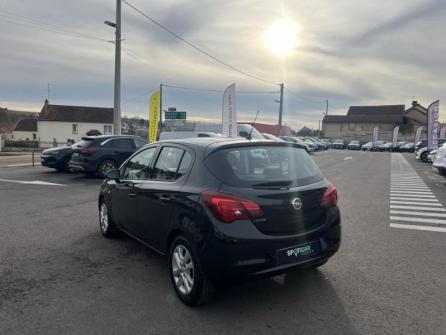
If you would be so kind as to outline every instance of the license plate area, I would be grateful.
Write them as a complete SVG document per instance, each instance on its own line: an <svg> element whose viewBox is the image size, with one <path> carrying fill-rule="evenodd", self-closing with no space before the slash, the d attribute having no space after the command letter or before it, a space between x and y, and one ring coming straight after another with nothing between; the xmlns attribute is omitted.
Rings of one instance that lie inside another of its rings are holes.
<svg viewBox="0 0 446 335"><path fill-rule="evenodd" d="M320 243L319 241L315 241L306 243L295 246L285 248L276 250L276 256L278 265L290 264L299 262L316 257L320 254L321 250Z"/></svg>
<svg viewBox="0 0 446 335"><path fill-rule="evenodd" d="M79 157L80 156L79 153L76 152L71 155L74 157Z"/></svg>

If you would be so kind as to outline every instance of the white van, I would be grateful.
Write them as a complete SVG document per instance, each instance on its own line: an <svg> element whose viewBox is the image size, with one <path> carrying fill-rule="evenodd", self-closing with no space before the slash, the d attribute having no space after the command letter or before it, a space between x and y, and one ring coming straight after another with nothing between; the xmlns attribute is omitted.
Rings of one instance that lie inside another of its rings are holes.
<svg viewBox="0 0 446 335"><path fill-rule="evenodd" d="M159 139L160 141L164 140L181 139L189 138L204 137L221 137L221 134L213 133L214 132L193 131L195 132L161 132Z"/></svg>
<svg viewBox="0 0 446 335"><path fill-rule="evenodd" d="M256 139L265 139L265 137L254 127L248 124L237 124L238 136L246 138L251 137L249 138ZM220 134L222 134L222 124L197 124L195 128L195 132L212 132Z"/></svg>

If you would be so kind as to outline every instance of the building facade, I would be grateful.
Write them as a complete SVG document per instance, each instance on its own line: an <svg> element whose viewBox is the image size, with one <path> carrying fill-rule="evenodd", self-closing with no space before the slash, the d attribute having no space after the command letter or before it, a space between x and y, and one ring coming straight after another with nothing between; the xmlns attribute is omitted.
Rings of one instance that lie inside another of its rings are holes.
<svg viewBox="0 0 446 335"><path fill-rule="evenodd" d="M400 128L399 140L414 140L416 126L424 126L424 133L426 132L427 118L427 109L420 105L415 100L407 111L404 105L363 106L351 106L346 115L326 115L323 120L322 127L324 137L332 139L340 138L346 140L358 140L365 142L371 141L373 136L373 129L378 125L380 130L379 140L391 140L393 135L393 128L399 124Z"/></svg>
<svg viewBox="0 0 446 335"><path fill-rule="evenodd" d="M113 130L113 108L75 106L59 105L51 105L46 100L38 119L37 124L38 139L41 147L50 147L63 145L71 141L77 142L89 132L95 130L102 134L112 134Z"/></svg>
<svg viewBox="0 0 446 335"><path fill-rule="evenodd" d="M29 141L33 140L36 141L37 139L38 132L37 127L37 122L36 118L23 118L18 121L15 126L12 132L11 139L17 141Z"/></svg>

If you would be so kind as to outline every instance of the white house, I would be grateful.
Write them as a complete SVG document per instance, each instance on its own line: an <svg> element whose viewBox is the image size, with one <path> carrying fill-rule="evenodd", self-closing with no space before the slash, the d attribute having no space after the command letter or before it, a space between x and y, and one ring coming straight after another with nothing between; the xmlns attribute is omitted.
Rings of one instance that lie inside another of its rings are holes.
<svg viewBox="0 0 446 335"><path fill-rule="evenodd" d="M13 129L11 139L14 140L22 140L26 141L31 140L37 140L37 120L34 118L21 118L16 124Z"/></svg>
<svg viewBox="0 0 446 335"><path fill-rule="evenodd" d="M38 119L37 123L38 133L38 137L41 147L49 147L63 145L70 141L80 141L82 137L87 135L88 132L95 131L105 135L112 134L113 128L113 108L92 107L76 106L58 105L49 104L46 100Z"/></svg>

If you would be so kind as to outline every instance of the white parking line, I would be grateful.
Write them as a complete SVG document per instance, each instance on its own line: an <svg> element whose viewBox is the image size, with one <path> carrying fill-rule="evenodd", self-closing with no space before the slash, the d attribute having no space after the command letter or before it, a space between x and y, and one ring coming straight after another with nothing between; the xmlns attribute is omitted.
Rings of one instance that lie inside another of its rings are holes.
<svg viewBox="0 0 446 335"><path fill-rule="evenodd" d="M398 200L415 201L423 201L427 202L430 201L434 202L438 202L439 201L435 198L432 199L428 198L410 198L410 199L406 197L402 196L391 196L391 200Z"/></svg>
<svg viewBox="0 0 446 335"><path fill-rule="evenodd" d="M406 194L420 194L424 195L429 194L434 194L429 190L431 189L425 190L420 190L414 191L405 189L404 192ZM391 191L397 193L403 191L402 189L396 189L396 190L392 188Z"/></svg>
<svg viewBox="0 0 446 335"><path fill-rule="evenodd" d="M432 200L432 202L417 202L405 201L391 200L390 203L391 205L394 204L414 205L425 206L436 206L443 207L438 201L438 200L434 199L436 200ZM426 199L426 201L428 200L430 199Z"/></svg>
<svg viewBox="0 0 446 335"><path fill-rule="evenodd" d="M0 182L7 182L23 184L36 185L55 186L66 186L68 185L62 184L54 183L42 181L26 181L14 180L0 179Z"/></svg>
<svg viewBox="0 0 446 335"><path fill-rule="evenodd" d="M415 198L435 198L435 196L433 195L416 194L412 194L402 193L391 192L391 196L403 197L410 198L410 197Z"/></svg>
<svg viewBox="0 0 446 335"><path fill-rule="evenodd" d="M32 166L33 164L31 163L23 163L21 164L14 164L6 165L6 167L13 167L28 166ZM41 164L36 162L35 164L34 162L34 165L41 165Z"/></svg>
<svg viewBox="0 0 446 335"><path fill-rule="evenodd" d="M430 217L446 217L446 214L442 213L433 213L427 212L429 213L423 212L408 211L396 210L390 210L390 214L405 215L421 216Z"/></svg>
<svg viewBox="0 0 446 335"><path fill-rule="evenodd" d="M437 219L421 218L399 217L401 216L390 216L390 220L393 221L401 221L410 222L423 223L427 223L442 224L446 225L446 220Z"/></svg>
<svg viewBox="0 0 446 335"><path fill-rule="evenodd" d="M390 223L390 227L392 228L396 228L414 230L428 231L441 232L446 232L446 228L438 227L426 226L412 225L398 224L394 223Z"/></svg>
<svg viewBox="0 0 446 335"><path fill-rule="evenodd" d="M426 207L414 206L410 206L392 205L391 203L390 208L393 209L398 209L415 210L419 210L432 211L446 212L446 209L437 207ZM439 206L441 206L440 204Z"/></svg>

